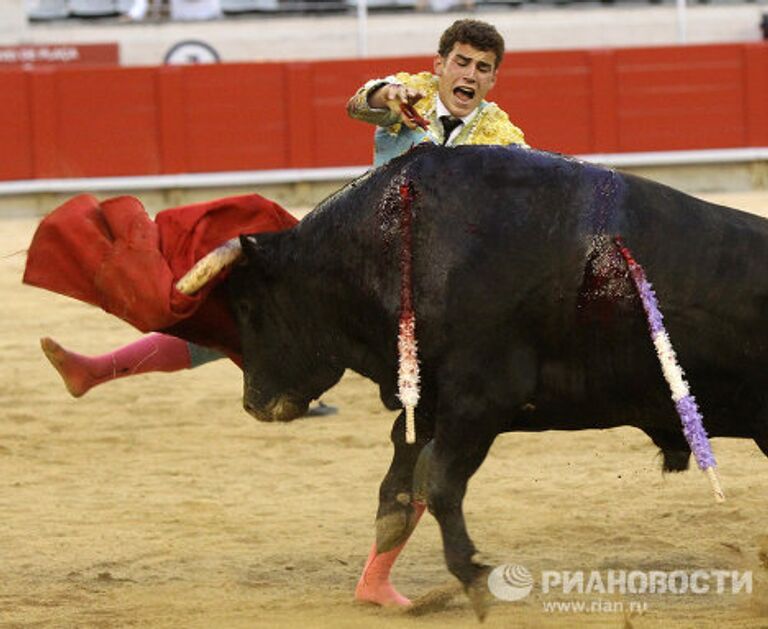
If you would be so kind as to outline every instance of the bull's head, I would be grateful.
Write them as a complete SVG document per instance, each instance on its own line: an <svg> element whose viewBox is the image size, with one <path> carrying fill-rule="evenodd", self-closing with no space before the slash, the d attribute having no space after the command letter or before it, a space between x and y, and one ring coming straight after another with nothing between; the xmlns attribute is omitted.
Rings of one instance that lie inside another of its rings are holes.
<svg viewBox="0 0 768 629"><path fill-rule="evenodd" d="M336 383L343 373L343 368L335 367L326 360L319 339L311 327L309 310L300 306L306 302L304 294L293 286L303 285L301 279L302 271L297 271L300 281L291 283L292 270L281 263L280 243L284 236L279 234L263 234L258 237L246 236L229 241L200 260L175 286L186 294L194 293L225 267L237 263L229 279L230 300L240 333L243 358L244 382L243 404L246 411L261 421L290 421L304 414L310 402Z"/></svg>
<svg viewBox="0 0 768 629"><path fill-rule="evenodd" d="M241 237L243 256L229 278L230 302L239 327L243 357L244 385L243 403L246 410L260 421L290 421L304 414L310 402L336 383L343 373L343 369L330 364L319 338L312 326L313 305L305 293L308 286L304 272L285 262L291 258L280 248L288 238L284 233Z"/></svg>

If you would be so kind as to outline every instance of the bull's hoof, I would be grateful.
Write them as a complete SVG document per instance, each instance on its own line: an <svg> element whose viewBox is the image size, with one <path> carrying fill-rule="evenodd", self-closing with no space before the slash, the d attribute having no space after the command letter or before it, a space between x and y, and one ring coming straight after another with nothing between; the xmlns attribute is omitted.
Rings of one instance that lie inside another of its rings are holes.
<svg viewBox="0 0 768 629"><path fill-rule="evenodd" d="M399 509L378 517L376 521L376 545L378 553L385 553L404 543L408 538L416 526L425 507L419 503L410 505L410 494L403 493L398 495L397 501L401 503Z"/></svg>
<svg viewBox="0 0 768 629"><path fill-rule="evenodd" d="M491 571L491 567L483 566L479 573L469 585L465 589L473 609L479 621L484 621L493 598L487 584L488 578Z"/></svg>
<svg viewBox="0 0 768 629"><path fill-rule="evenodd" d="M384 553L393 549L402 543L409 533L408 518L405 510L399 510L380 517L376 520L376 544L378 553Z"/></svg>

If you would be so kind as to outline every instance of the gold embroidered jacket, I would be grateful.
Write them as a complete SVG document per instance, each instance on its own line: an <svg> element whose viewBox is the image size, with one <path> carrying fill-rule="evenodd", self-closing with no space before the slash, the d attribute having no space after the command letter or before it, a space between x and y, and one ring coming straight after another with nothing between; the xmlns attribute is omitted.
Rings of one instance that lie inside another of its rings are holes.
<svg viewBox="0 0 768 629"><path fill-rule="evenodd" d="M437 120L438 77L428 72L413 74L402 72L386 79L376 79L369 81L356 92L347 105L348 112L351 117L377 125L374 146L374 165L378 166L403 153L419 142L429 141L443 143L443 127ZM493 102L481 101L477 113L470 122L461 128L451 145L472 144L498 144L502 145L517 144L526 146L523 132L510 121L508 115ZM417 112L431 123L427 132L420 129L411 130L400 122L399 115L387 109L372 109L368 103L368 96L380 86L392 82L401 84L419 91L425 96L414 105Z"/></svg>

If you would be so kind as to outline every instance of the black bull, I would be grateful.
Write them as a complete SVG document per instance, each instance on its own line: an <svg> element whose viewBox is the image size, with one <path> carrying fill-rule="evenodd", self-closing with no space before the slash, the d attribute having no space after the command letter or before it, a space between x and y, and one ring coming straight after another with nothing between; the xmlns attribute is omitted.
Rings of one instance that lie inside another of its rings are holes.
<svg viewBox="0 0 768 629"><path fill-rule="evenodd" d="M348 367L378 383L384 405L397 410L397 337L401 300L401 186L412 196L412 283L421 374L421 397L416 412L417 443L405 444L403 412L393 426L394 460L381 486L376 541L383 551L406 538L413 524L413 500L424 499L441 528L447 565L481 609L487 567L473 561L475 549L465 527L462 505L468 479L480 466L497 434L512 431L577 430L631 425L643 430L663 452L665 470L685 470L690 452L651 341L641 304L615 240L620 236L653 283L672 343L698 402L710 437L750 437L768 455L768 220L697 199L659 184L575 160L534 151L496 147L419 148L347 186L321 204L291 231L242 238L246 260L231 273L231 298L240 326L244 355L244 406L260 420L288 420L300 414L308 402L335 384Z"/></svg>

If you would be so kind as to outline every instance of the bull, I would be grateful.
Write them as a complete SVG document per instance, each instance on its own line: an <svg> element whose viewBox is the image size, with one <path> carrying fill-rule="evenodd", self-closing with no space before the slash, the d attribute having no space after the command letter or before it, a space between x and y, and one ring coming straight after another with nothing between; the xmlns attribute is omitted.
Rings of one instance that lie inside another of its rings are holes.
<svg viewBox="0 0 768 629"><path fill-rule="evenodd" d="M751 438L768 456L768 327L768 220L700 200L660 184L567 157L517 147L421 147L360 178L320 204L294 228L280 233L240 237L244 257L230 275L230 301L238 321L244 356L244 408L261 421L289 421L352 369L375 382L387 409L403 408L397 394L399 316L403 306L402 259L408 253L420 364L421 392L415 416L416 443L406 443L403 412L390 431L395 456L379 490L376 554L400 548L416 524L423 501L440 525L447 567L463 585L481 619L487 606L487 567L477 560L461 508L468 480L479 467L498 433L520 431L603 429L627 425L642 429L662 451L665 471L682 471L688 466L690 452L654 350L638 295L616 241L620 237L653 282L675 349L700 406L709 436ZM402 189L411 195L411 240L402 242Z"/></svg>

